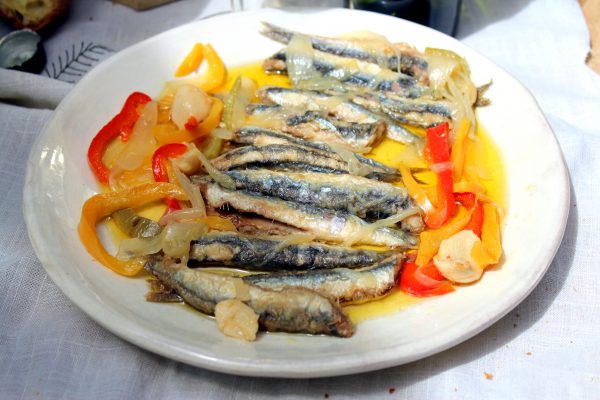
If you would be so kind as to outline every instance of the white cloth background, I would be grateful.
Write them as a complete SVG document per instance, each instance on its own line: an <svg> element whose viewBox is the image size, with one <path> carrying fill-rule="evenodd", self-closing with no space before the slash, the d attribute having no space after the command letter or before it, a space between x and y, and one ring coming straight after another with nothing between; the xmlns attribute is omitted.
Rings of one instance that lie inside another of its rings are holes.
<svg viewBox="0 0 600 400"><path fill-rule="evenodd" d="M46 275L30 246L21 210L22 192L27 157L31 146L54 107L71 86L59 80L0 70L0 285L0 399L54 399L191 398L214 399L325 398L345 398L472 399L493 398L594 399L600 397L600 296L599 292L600 224L598 177L600 173L600 131L596 117L600 114L600 78L583 65L590 41L576 0L519 0L501 1L469 0L463 7L458 37L509 71L534 93L557 136L569 168L572 185L571 211L564 239L548 272L537 288L512 312L481 334L445 352L407 365L354 376L305 380L265 379L230 376L184 365L134 347L99 326L69 301ZM45 42L50 65L75 44L96 43L116 51L147 37L196 18L227 9L228 1L180 1L140 14L109 1L75 0L69 21ZM61 80L78 80L77 76L62 75ZM98 61L112 53L99 51ZM493 374L493 379L486 379L484 373Z"/></svg>

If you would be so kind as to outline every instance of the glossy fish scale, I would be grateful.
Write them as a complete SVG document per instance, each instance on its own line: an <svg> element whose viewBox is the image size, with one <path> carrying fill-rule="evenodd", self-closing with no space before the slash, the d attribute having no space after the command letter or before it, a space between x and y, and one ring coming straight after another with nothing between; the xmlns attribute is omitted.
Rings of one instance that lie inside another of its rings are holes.
<svg viewBox="0 0 600 400"><path fill-rule="evenodd" d="M241 235L237 233L222 232L208 234L192 242L189 266L223 265L251 270L268 271L346 268L358 268L378 262L390 256L390 252L382 252L327 245L319 243L295 244L286 245L278 240Z"/></svg>
<svg viewBox="0 0 600 400"><path fill-rule="evenodd" d="M384 134L386 127L384 121L379 121L372 123L357 123L345 121L324 115L316 111L303 111L285 108L278 105L253 104L246 109L252 124L279 130L310 141L339 143L348 146L356 152L371 148L378 143Z"/></svg>
<svg viewBox="0 0 600 400"><path fill-rule="evenodd" d="M264 289L254 285L244 283L240 278L191 269L168 258L162 259L156 257L149 260L146 264L146 269L167 285L172 288L189 304L206 314L213 315L216 304L223 300L241 298L259 317L259 323L261 327L269 331L280 331L296 333L325 334L346 337L352 336L354 327L342 309L336 304L315 292L300 288L286 288L279 291ZM244 293L238 293L241 287Z"/></svg>
<svg viewBox="0 0 600 400"><path fill-rule="evenodd" d="M373 227L365 221L354 215L342 212L320 208L260 195L240 190L231 191L223 188L216 184L210 183L202 188L205 200L211 207L219 208L228 205L240 212L245 212L257 214L267 219L271 219L301 229L307 233L315 236L316 240L320 240L333 243L345 243L351 240L353 244L373 245L402 250L416 247L418 240L416 236L406 231L393 229L386 227Z"/></svg>
<svg viewBox="0 0 600 400"><path fill-rule="evenodd" d="M427 69L427 61L423 58L418 56L414 50L409 48L404 45L385 46L381 46L381 42L375 43L369 40L329 38L309 35L314 49L339 56L344 57L352 58L378 64L386 68L400 71L419 78L426 79ZM272 24L263 22L264 29L260 32L264 35L274 40L284 44L288 44L294 35L299 35L300 33L291 31ZM397 59L400 54L400 60Z"/></svg>
<svg viewBox="0 0 600 400"><path fill-rule="evenodd" d="M385 132L386 128L385 123L381 121L370 123L358 123L348 122L335 118L323 117L320 113L312 111L306 111L308 112L288 118L282 128L283 130L296 136L302 137L309 140L319 140L322 136L325 142L334 141L340 143L349 145L356 150L362 150L371 148L379 142ZM333 139L340 137L342 140L332 140L324 135L329 132Z"/></svg>
<svg viewBox="0 0 600 400"><path fill-rule="evenodd" d="M386 135L391 139L407 144L414 143L419 141L419 137L397 123L387 116L382 114L378 114L360 105L356 104L341 97L335 96L321 92L275 87L260 88L258 95L265 102L269 102L284 106L299 108L315 111L324 111L336 117L350 122L365 123L371 123L379 121L384 121L387 126Z"/></svg>
<svg viewBox="0 0 600 400"><path fill-rule="evenodd" d="M424 98L416 99L409 99L391 95L384 95L376 96L364 94L362 95L353 97L352 101L374 112L384 113L397 122L414 126L418 126L427 128L450 120L452 116L452 110L448 102Z"/></svg>
<svg viewBox="0 0 600 400"><path fill-rule="evenodd" d="M395 285L401 268L402 256L394 255L373 265L358 269L351 270L346 268L339 268L328 270L285 272L251 275L243 277L244 282L268 289L279 290L288 287L298 287L312 290L339 303L358 303L372 300L387 294Z"/></svg>
<svg viewBox="0 0 600 400"><path fill-rule="evenodd" d="M218 169L224 171L238 168L273 167L284 169L289 169L310 170L323 172L342 173L347 172L347 164L342 161L327 156L302 147L285 144L271 144L263 146L246 146L234 149L227 152L212 160L213 165Z"/></svg>
<svg viewBox="0 0 600 400"><path fill-rule="evenodd" d="M235 131L233 135L233 142L243 144L249 144L259 147L263 147L271 145L289 145L293 147L299 147L310 152L315 152L321 157L328 157L342 162L343 168L339 171L345 173L350 173L347 163L337 153L333 151L329 144L322 142L315 142L292 136L288 134L270 129L257 127L249 127L247 126ZM370 158L355 154L354 157L362 164L369 167L373 171L367 177L375 178L387 181L394 181L399 180L399 172L395 168L389 167ZM299 159L306 160L307 157L302 156L298 154ZM277 156L282 157L289 160L282 155Z"/></svg>
<svg viewBox="0 0 600 400"><path fill-rule="evenodd" d="M372 63L339 56L315 50L305 64L310 65L322 76L334 78L344 83L379 91L399 93L407 97L419 97L431 92L429 88L418 83L416 79L412 76L386 69ZM268 73L287 74L287 50L282 50L263 62L263 68Z"/></svg>
<svg viewBox="0 0 600 400"><path fill-rule="evenodd" d="M237 189L244 190L284 200L347 212L363 218L384 218L396 214L414 205L405 188L352 175L338 175L310 172L304 173L280 172L261 169L257 170L242 170L225 172L234 180ZM198 183L206 182L206 177L192 177L192 182Z"/></svg>

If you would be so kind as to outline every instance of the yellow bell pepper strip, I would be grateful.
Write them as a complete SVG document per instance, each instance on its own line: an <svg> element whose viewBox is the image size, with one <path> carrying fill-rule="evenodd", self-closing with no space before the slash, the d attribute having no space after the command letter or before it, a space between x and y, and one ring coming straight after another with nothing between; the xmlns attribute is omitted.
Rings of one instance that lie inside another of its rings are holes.
<svg viewBox="0 0 600 400"><path fill-rule="evenodd" d="M487 266L495 264L499 262L502 252L499 222L497 211L495 207L492 204L486 203L483 206L484 211L481 239L481 243L476 243L471 252L473 259L477 261L478 264L484 268Z"/></svg>
<svg viewBox="0 0 600 400"><path fill-rule="evenodd" d="M176 77L180 77L188 75L199 67L204 58L204 46L200 43L196 43L190 52L185 58L179 66L175 74Z"/></svg>
<svg viewBox="0 0 600 400"><path fill-rule="evenodd" d="M140 115L140 106L150 102L151 98L144 93L134 92L127 99L121 111L95 135L90 144L88 151L88 162L93 172L99 181L105 185L109 184L110 169L103 163L102 158L105 151L109 144L115 139L120 136L122 141L127 141L132 132L134 126Z"/></svg>
<svg viewBox="0 0 600 400"><path fill-rule="evenodd" d="M204 49L204 53L205 59L208 65L208 68L205 73L201 76L197 86L209 94L213 92L224 84L226 79L226 69L224 63L211 45L207 44Z"/></svg>
<svg viewBox="0 0 600 400"><path fill-rule="evenodd" d="M196 127L191 130L180 130L176 129L172 130L166 129L156 129L153 131L156 141L162 144L187 142L191 142L209 135L211 131L219 125L221 119L221 115L223 111L223 102L214 96L212 99L213 103L208 115L202 122L198 123Z"/></svg>
<svg viewBox="0 0 600 400"><path fill-rule="evenodd" d="M229 219L221 217L214 215L210 215L202 218L201 217L201 221L207 224L209 228L221 231L229 231L236 232L237 230L234 224Z"/></svg>
<svg viewBox="0 0 600 400"><path fill-rule="evenodd" d="M417 265L422 267L428 264L437 253L439 249L441 242L445 239L464 229L471 219L472 211L465 212L459 212L457 216L440 229L430 230L426 230L420 234L420 243L417 254L416 263Z"/></svg>
<svg viewBox="0 0 600 400"><path fill-rule="evenodd" d="M134 208L153 201L167 197L175 198L179 200L187 200L187 196L181 188L171 183L159 182L161 183L149 183L120 191L97 194L89 199L84 203L78 229L79 238L86 249L97 261L117 273L127 276L136 275L144 266L139 262L134 260L122 261L109 254L104 247L98 237L95 226L102 220L118 210L129 207Z"/></svg>
<svg viewBox="0 0 600 400"><path fill-rule="evenodd" d="M453 193L453 176L451 167L442 169L436 172L438 178L437 183L437 204L429 211L425 213L424 221L428 228L438 229L456 214L456 206ZM427 143L424 151L431 160L434 165L441 165L450 163L449 134L449 127L448 123L444 123L427 129Z"/></svg>
<svg viewBox="0 0 600 400"><path fill-rule="evenodd" d="M459 182L462 177L466 154L466 150L467 138L470 126L469 119L463 118L460 122L456 131L455 139L451 149L450 159L452 163L453 177L455 182Z"/></svg>

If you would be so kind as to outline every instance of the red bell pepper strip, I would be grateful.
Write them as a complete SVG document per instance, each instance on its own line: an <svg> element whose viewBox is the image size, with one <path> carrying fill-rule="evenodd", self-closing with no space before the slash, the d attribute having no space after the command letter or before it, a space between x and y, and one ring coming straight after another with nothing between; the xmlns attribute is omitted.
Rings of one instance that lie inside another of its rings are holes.
<svg viewBox="0 0 600 400"><path fill-rule="evenodd" d="M419 267L417 265L414 260L409 259L405 262L400 280L400 289L412 297L428 297L446 294L454 291L454 289L450 282L445 279L439 272L432 261L426 266L422 268L420 272L438 282L431 285L426 285L415 278L415 273Z"/></svg>
<svg viewBox="0 0 600 400"><path fill-rule="evenodd" d="M424 221L428 228L433 229L439 228L455 215L456 211L455 201L453 191L453 181L452 167L437 172L437 205L425 214ZM448 123L444 123L428 129L427 130L427 142L425 152L426 156L434 164L450 163L449 130Z"/></svg>
<svg viewBox="0 0 600 400"><path fill-rule="evenodd" d="M477 236L481 238L482 229L484 216L484 208L482 203L473 193L467 192L465 193L454 193L455 199L461 204L465 207L473 210L471 215L471 219L464 229L473 231Z"/></svg>
<svg viewBox="0 0 600 400"><path fill-rule="evenodd" d="M91 168L98 180L103 184L108 185L109 181L110 169L104 165L102 158L106 149L111 142L119 136L123 142L128 140L135 124L139 118L140 114L139 106L144 105L152 100L149 96L140 92L133 92L127 99L121 111L108 123L99 131L93 139L88 150L88 160Z"/></svg>
<svg viewBox="0 0 600 400"><path fill-rule="evenodd" d="M168 172L165 163L165 161L170 158L174 158L183 155L187 150L187 145L180 143L173 143L171 144L167 144L162 146L155 151L152 158L152 169L155 181L158 182L168 182L169 180ZM172 198L165 198L164 201L169 208L169 211L179 210L181 208L176 200Z"/></svg>

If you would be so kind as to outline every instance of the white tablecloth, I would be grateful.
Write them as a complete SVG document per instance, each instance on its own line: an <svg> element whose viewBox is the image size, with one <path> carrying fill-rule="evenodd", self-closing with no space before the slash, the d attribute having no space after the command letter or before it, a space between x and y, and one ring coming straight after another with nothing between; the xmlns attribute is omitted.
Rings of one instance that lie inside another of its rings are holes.
<svg viewBox="0 0 600 400"><path fill-rule="evenodd" d="M600 116L600 78L584 66L589 39L577 1L560 0L465 1L457 37L508 70L534 93L558 138L568 164L572 185L571 212L562 245L543 280L530 296L504 318L474 338L443 353L403 366L354 376L306 380L265 379L230 376L184 365L136 348L97 325L65 297L44 272L29 243L21 209L22 190L28 152L55 105L72 86L64 81L76 81L81 77L74 71L60 73L60 65L83 45L96 46L81 74L115 51L184 22L225 10L229 1L180 1L140 14L109 1L74 0L69 20L46 41L49 75L58 79L0 70L0 280L0 399L51 399L93 398L98 399L147 398L257 399L272 398L348 398L471 399L492 398L595 399L600 397L600 296L597 286L600 279L600 223L598 177L600 173L600 129L595 117Z"/></svg>

